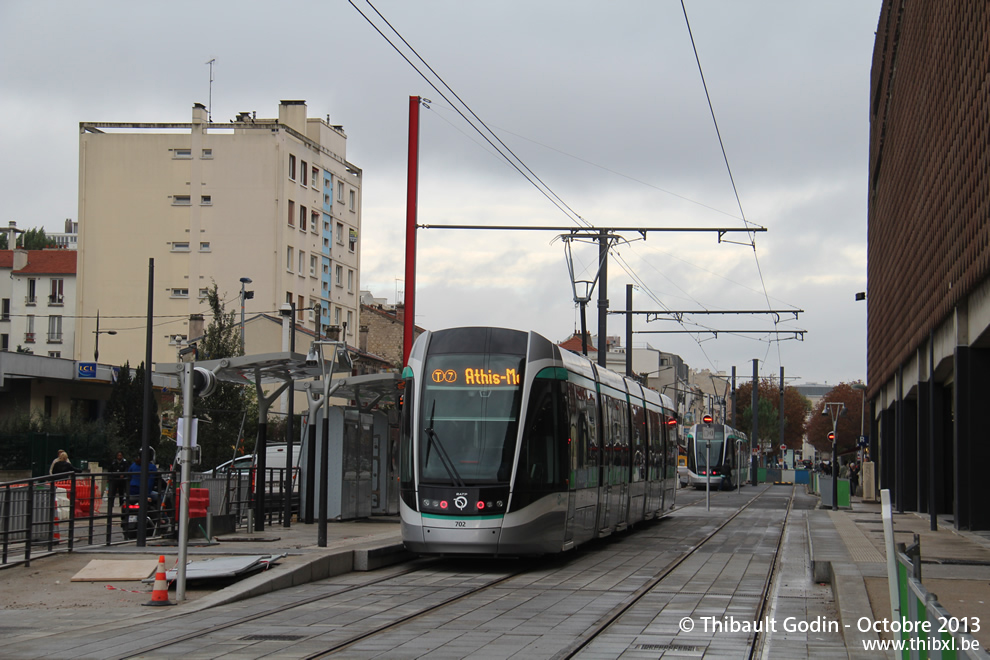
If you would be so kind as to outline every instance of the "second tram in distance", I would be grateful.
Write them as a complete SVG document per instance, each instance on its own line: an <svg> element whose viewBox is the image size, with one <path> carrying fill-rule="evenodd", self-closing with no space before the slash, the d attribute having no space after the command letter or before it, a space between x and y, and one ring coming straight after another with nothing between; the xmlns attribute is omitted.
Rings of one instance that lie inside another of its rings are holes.
<svg viewBox="0 0 990 660"><path fill-rule="evenodd" d="M414 344L404 375L400 452L400 510L403 541L408 549L419 554L515 556L557 553L657 516L673 506L676 481L677 455L674 409L669 398L561 348L537 333L490 327L465 327L423 333Z"/></svg>
<svg viewBox="0 0 990 660"><path fill-rule="evenodd" d="M738 475L733 476L737 461L737 440L743 441L748 458L749 445L746 441L746 435L725 424L696 424L692 426L687 439L687 484L703 490L709 482L712 489L722 489L724 480L726 488L734 488ZM706 436L710 433L710 439Z"/></svg>

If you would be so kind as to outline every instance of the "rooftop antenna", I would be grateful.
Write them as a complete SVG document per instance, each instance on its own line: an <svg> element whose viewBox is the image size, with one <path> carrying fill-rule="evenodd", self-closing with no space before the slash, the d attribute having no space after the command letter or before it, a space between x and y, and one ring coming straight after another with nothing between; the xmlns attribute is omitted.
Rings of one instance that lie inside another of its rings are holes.
<svg viewBox="0 0 990 660"><path fill-rule="evenodd" d="M210 66L209 83L209 90L208 113L208 122L212 123L212 84L214 80L213 70L216 58L212 58L212 59L205 63Z"/></svg>

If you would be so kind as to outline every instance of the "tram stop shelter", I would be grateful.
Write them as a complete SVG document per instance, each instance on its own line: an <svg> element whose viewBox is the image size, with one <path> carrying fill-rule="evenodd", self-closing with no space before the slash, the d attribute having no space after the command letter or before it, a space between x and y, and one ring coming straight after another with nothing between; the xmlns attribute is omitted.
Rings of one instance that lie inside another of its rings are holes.
<svg viewBox="0 0 990 660"><path fill-rule="evenodd" d="M255 387L258 395L258 436L255 451L258 457L254 499L256 531L261 531L265 516L267 421L271 405L288 389L306 392L310 404L309 425L301 447L300 493L307 522L312 522L315 496L327 478L328 518L339 520L366 516L372 513L393 514L397 512L394 471L398 433L397 405L387 411L385 403L396 404L400 375L393 373L333 377L333 369L328 375L333 384L323 381L324 371L312 356L294 352L277 352L186 363L156 364L156 372L181 378L187 365L210 372L217 381ZM350 401L348 406L328 406L321 392L328 392L332 398ZM328 455L323 455L317 433L321 427L327 436Z"/></svg>

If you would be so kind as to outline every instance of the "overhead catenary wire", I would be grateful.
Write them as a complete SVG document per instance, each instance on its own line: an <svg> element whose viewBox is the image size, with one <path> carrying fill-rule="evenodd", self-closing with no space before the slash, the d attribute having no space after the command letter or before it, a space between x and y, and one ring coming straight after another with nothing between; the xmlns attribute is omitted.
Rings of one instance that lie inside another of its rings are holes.
<svg viewBox="0 0 990 660"><path fill-rule="evenodd" d="M729 162L705 79L702 65L691 27L684 0L680 0L686 26L698 68L702 84L712 119L732 188L743 222L748 227L751 223L746 218L738 191ZM772 307L767 290L756 248L755 234L751 234L750 238L757 270L768 308ZM782 358L780 352L780 345L777 341L778 362L782 364ZM768 342L767 351L764 357L764 362L772 344ZM778 323L775 319L774 325L776 331Z"/></svg>
<svg viewBox="0 0 990 660"><path fill-rule="evenodd" d="M369 0L366 3L439 82L471 116L473 120L466 115L456 105L408 56L355 4L354 0L348 2L430 86L487 142L517 171L572 221L580 225L591 226L591 224L569 206L508 147L498 136L443 79L409 43Z"/></svg>

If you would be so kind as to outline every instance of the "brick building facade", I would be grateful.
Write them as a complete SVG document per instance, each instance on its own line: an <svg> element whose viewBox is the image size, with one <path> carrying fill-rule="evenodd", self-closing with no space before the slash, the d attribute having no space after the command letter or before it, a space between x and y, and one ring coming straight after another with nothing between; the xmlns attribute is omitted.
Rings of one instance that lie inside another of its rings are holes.
<svg viewBox="0 0 990 660"><path fill-rule="evenodd" d="M403 354L403 327L404 319L402 306L397 306L396 311L392 312L376 305L369 305L361 304L360 349L384 358L395 368L401 371ZM414 341L423 333L424 329L417 326L414 329Z"/></svg>
<svg viewBox="0 0 990 660"><path fill-rule="evenodd" d="M983 468L990 462L990 443L986 443L982 410L990 393L987 376L990 365L990 55L990 4L984 0L882 1L871 70L869 179L868 278L868 394L871 406L871 454L878 462L879 488L891 488L897 509L952 514L955 526L962 529L990 529L990 509L980 504L985 500Z"/></svg>

